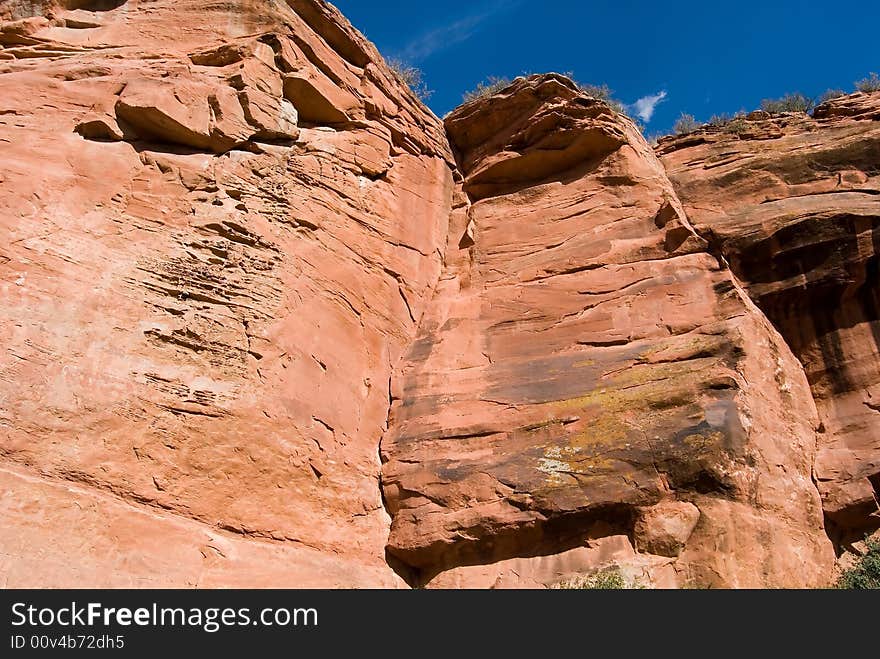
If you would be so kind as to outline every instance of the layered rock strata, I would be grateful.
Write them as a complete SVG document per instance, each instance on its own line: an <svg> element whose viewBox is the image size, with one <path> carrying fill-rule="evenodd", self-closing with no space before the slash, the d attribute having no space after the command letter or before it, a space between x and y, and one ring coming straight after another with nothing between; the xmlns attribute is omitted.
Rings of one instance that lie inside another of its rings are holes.
<svg viewBox="0 0 880 659"><path fill-rule="evenodd" d="M811 118L799 113L772 117L755 112L733 132L722 129L701 131L679 139L664 139L658 152L695 228L725 261L759 307L773 323L803 365L820 415L814 476L821 493L829 534L842 548L880 525L880 353L880 319L878 265L880 246L880 94L859 93L821 105Z"/></svg>
<svg viewBox="0 0 880 659"><path fill-rule="evenodd" d="M437 120L332 6L318 0L13 0L0 5L0 291L0 583L7 586L366 587L545 587L616 565L630 582L659 587L805 587L826 585L834 578L836 556L879 527L877 243L880 95L855 94L821 106L813 116L760 114L648 146L633 123L559 75L530 76Z"/></svg>
<svg viewBox="0 0 880 659"><path fill-rule="evenodd" d="M4 481L1 544L6 585L262 585L383 586L403 584L383 559L388 522L379 491L378 445L386 424L391 369L414 338L417 322L438 279L452 195L451 157L442 125L385 66L380 55L331 6L311 1L206 3L202 0L61 3L35 13L0 26L0 172L2 304L0 383L1 465Z"/></svg>

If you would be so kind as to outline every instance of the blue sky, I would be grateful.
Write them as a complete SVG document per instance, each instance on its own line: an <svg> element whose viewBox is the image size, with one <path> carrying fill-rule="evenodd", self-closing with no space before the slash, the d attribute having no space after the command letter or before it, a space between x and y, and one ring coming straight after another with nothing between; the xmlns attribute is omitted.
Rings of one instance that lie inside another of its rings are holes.
<svg viewBox="0 0 880 659"><path fill-rule="evenodd" d="M580 82L609 85L622 102L633 105L631 115L641 111L647 133L667 133L680 113L688 112L703 120L716 113L755 109L763 99L797 91L815 97L831 87L851 91L855 80L880 69L880 4L874 0L852 4L816 0L751 2L738 0L720 2L609 0L438 0L422 3L405 0L335 0L334 4L388 56L399 57L420 68L434 94L428 103L439 116L460 104L462 94L489 76L514 76L548 71L571 72Z"/></svg>

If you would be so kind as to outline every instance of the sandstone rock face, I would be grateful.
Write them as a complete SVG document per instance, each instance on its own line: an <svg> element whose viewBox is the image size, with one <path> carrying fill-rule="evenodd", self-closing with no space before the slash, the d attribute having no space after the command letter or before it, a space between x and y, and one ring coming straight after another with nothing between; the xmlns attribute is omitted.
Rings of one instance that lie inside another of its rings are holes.
<svg viewBox="0 0 880 659"><path fill-rule="evenodd" d="M638 515L634 530L639 549L647 553L677 558L685 547L700 519L701 514L698 508L692 504L684 501L662 501L656 505L642 510Z"/></svg>
<svg viewBox="0 0 880 659"><path fill-rule="evenodd" d="M451 158L441 124L385 68L379 55L331 7L311 2L130 1L126 3L61 2L1 27L0 177L3 358L0 367L2 579L6 585L241 585L386 586L403 584L383 560L389 523L380 496L378 444L386 425L390 371L414 336L417 321L438 278L452 195Z"/></svg>
<svg viewBox="0 0 880 659"><path fill-rule="evenodd" d="M880 488L880 319L878 267L880 247L880 94L858 93L820 106L812 119L800 114L749 121L741 136L706 131L660 144L661 157L695 228L724 260L802 363L817 404L820 420L815 470L830 535L839 545L862 538L865 532L880 526L878 499Z"/></svg>
<svg viewBox="0 0 880 659"><path fill-rule="evenodd" d="M816 413L805 377L784 342L693 231L664 170L633 125L600 102L584 98L567 79L551 76L520 80L499 97L480 100L459 109L445 120L464 178L451 220L445 270L417 337L394 381L390 429L382 443L384 496L393 518L388 552L418 571L418 579L442 585L469 566L556 554L607 536L632 536L640 510L670 499L699 512L699 524L678 535L687 545L674 567L677 582L738 586L769 584L815 585L833 561L811 475ZM659 541L646 544L665 556L682 550Z"/></svg>
<svg viewBox="0 0 880 659"><path fill-rule="evenodd" d="M0 289L0 584L7 586L368 587L546 587L614 565L632 582L659 587L809 587L830 582L838 550L878 524L876 252L880 97L857 94L820 107L815 117L753 115L738 134L710 130L662 142L656 155L632 123L558 75L530 76L439 121L386 67L379 53L331 6L318 0L14 0L0 4Z"/></svg>

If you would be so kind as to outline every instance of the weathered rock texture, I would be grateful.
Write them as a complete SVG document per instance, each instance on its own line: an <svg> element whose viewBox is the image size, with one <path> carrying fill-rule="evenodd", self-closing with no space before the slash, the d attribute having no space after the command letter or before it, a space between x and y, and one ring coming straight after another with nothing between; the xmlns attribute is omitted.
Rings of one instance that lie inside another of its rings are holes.
<svg viewBox="0 0 880 659"><path fill-rule="evenodd" d="M655 552L657 568L673 564L677 582L739 586L766 584L817 585L833 561L811 472L815 447L816 413L805 377L787 345L692 229L663 168L634 126L603 103L584 98L567 79L551 76L520 80L498 97L465 105L445 121L465 179L452 218L444 273L416 340L395 380L390 431L383 442L385 496L394 517L388 550L429 580L437 573L519 557L555 554L610 536L625 536L639 549ZM675 541L655 538L651 525L677 526ZM700 516L680 525L682 505Z"/></svg>
<svg viewBox="0 0 880 659"><path fill-rule="evenodd" d="M711 130L660 143L658 159L631 122L557 75L523 77L501 93L463 106L441 123L395 78L376 51L331 6L317 0L14 0L0 5L0 149L0 339L0 583L10 586L544 587L615 563L633 580L658 586L814 586L829 583L838 551L877 523L879 374L876 300L880 97L855 94L818 109L815 118L753 116L739 135Z"/></svg>
<svg viewBox="0 0 880 659"><path fill-rule="evenodd" d="M799 114L768 118L756 113L738 136L721 131L702 132L661 144L662 159L696 230L711 243L713 252L723 258L762 311L770 319L804 366L820 416L814 472L822 498L829 536L843 546L880 525L877 501L880 479L880 236L880 95L854 94L819 107L811 118Z"/></svg>
<svg viewBox="0 0 880 659"><path fill-rule="evenodd" d="M452 194L451 158L442 126L384 66L378 53L329 6L309 1L207 3L202 0L132 1L53 3L51 11L0 27L0 163L2 304L0 386L3 486L2 581L9 585L274 585L373 586L403 584L383 559L388 523L380 495L378 445L386 424L391 370L409 344L438 277Z"/></svg>

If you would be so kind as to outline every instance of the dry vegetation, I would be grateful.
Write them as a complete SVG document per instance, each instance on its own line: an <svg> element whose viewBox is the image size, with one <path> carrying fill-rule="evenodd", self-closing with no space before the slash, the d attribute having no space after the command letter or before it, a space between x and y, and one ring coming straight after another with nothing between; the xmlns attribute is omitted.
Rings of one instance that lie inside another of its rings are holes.
<svg viewBox="0 0 880 659"><path fill-rule="evenodd" d="M433 95L433 91L428 88L422 72L419 68L408 64L400 59L391 58L385 61L389 68L397 77L400 81L408 86L416 95L421 101L426 102Z"/></svg>

